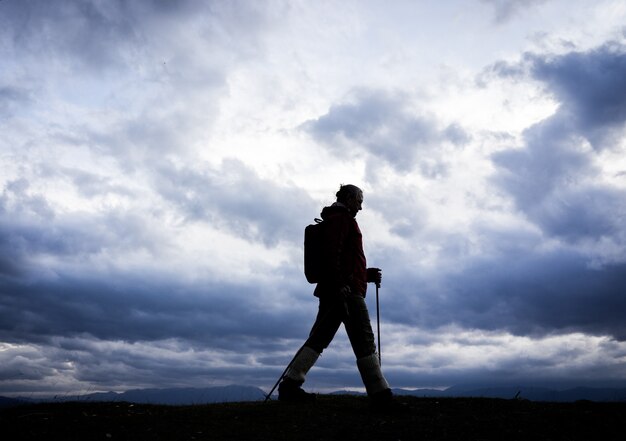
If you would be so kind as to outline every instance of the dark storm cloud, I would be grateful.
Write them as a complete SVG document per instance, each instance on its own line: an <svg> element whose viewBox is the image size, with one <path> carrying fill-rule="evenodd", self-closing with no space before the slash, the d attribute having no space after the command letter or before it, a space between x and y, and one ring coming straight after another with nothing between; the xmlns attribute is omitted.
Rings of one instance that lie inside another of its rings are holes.
<svg viewBox="0 0 626 441"><path fill-rule="evenodd" d="M617 150L626 133L626 49L611 43L586 52L574 52L556 56L527 55L525 60L529 73L542 82L559 103L556 113L526 130L523 135L525 146L521 149L505 150L495 154L492 161L499 167L493 181L512 196L517 206L548 235L562 238L568 241L606 238L624 246L624 219L626 215L626 194L622 189L597 182L603 173L596 164L597 152L606 149ZM505 71L499 72L506 77L511 72ZM585 141L589 142L593 149L586 148Z"/></svg>
<svg viewBox="0 0 626 441"><path fill-rule="evenodd" d="M626 340L626 329L623 318L626 313L626 300L623 295L626 284L626 263L607 264L597 267L591 265L588 257L580 253L565 251L534 251L519 237L520 242L512 243L507 247L499 243L497 233L492 233L492 240L499 251L493 255L472 259L458 268L441 266L435 272L415 271L410 262L388 260L381 295L385 321L432 330L452 325L465 329L479 329L532 337L579 332L591 335L608 335L622 341Z"/></svg>
<svg viewBox="0 0 626 441"><path fill-rule="evenodd" d="M0 200L0 341L21 343L44 342L56 336L76 337L89 336L100 340L155 341L171 338L190 341L216 348L240 349L246 352L261 344L276 346L272 341L288 332L304 336L302 308L292 305L275 305L276 299L287 294L312 299L304 283L292 284L293 277L301 278L300 269L284 268L270 291L253 277L227 282L204 278L188 283L172 272L161 273L149 268L124 270L123 262L128 254L140 252L162 259L164 249L172 247L171 239L156 231L152 223L159 221L143 212L109 210L95 214L75 213L70 216L55 212L41 195L36 193L24 178L7 183ZM272 245L281 241L298 242L302 240L302 213L307 211L312 218L319 208L300 189L280 186L259 178L241 163L231 160L219 170L208 169L203 173L172 168L161 170L158 176L165 196L181 217L214 225ZM82 182L93 183L93 177L71 169L58 171ZM102 265L95 263L105 256L117 256L114 262ZM214 244L206 243L208 260L211 253L219 253ZM103 191L97 178L93 191Z"/></svg>
<svg viewBox="0 0 626 441"><path fill-rule="evenodd" d="M265 359L262 366L256 363L258 359L250 348L240 352L242 348L206 350L197 345L190 345L184 341L172 339L156 342L131 344L117 341L105 341L82 336L53 338L44 345L34 345L4 348L0 353L0 394L19 391L23 394L31 392L52 394L57 393L64 394L65 385L88 381L89 390L114 390L147 387L199 387L223 384L249 384L260 385L272 383L292 354L283 353L271 361Z"/></svg>
<svg viewBox="0 0 626 441"><path fill-rule="evenodd" d="M433 152L433 145L446 142L455 145L461 145L468 141L468 136L461 127L455 124L442 128L432 117L416 115L411 109L411 104L405 96L389 94L385 92L372 90L363 90L355 93L353 98L347 102L333 105L326 114L317 119L306 122L302 127L332 152L345 158L355 151L364 151L387 162L398 171L405 172L412 170L416 163L425 164L420 162L423 156L438 159L438 155Z"/></svg>
<svg viewBox="0 0 626 441"><path fill-rule="evenodd" d="M553 56L527 55L520 65L496 69L501 76L522 79L525 72L541 82L559 103L556 113L524 130L522 147L500 151L492 156L496 170L491 182L512 199L520 213L540 229L539 234L492 231L487 227L476 225L472 233L489 240L491 250L479 256L469 258L458 268L441 267L437 274L422 274L403 286L415 286L415 296L404 296L404 309L400 303L389 307L397 322L414 323L427 328L455 324L463 328L503 330L519 335L541 336L556 333L580 332L597 335L607 335L626 341L626 330L622 318L626 313L623 290L626 285L626 268L622 251L626 243L626 194L621 187L613 186L604 177L599 155L603 151L620 149L617 139L623 139L626 103L624 80L626 76L626 56L623 47L607 44L596 49ZM545 247L546 237L564 246L551 249ZM449 237L440 244L445 249L447 241L455 241L455 237ZM463 238L459 237L459 250L463 249ZM403 287L393 287L400 293Z"/></svg>
<svg viewBox="0 0 626 441"><path fill-rule="evenodd" d="M286 331L300 329L302 320L299 310L283 315L284 309L263 303L273 301L253 279L227 283L209 279L188 283L173 274L161 274L147 269L124 272L121 262L108 270L91 267L89 261L104 255L116 255L122 262L126 253L134 253L142 249L158 258L162 249L171 246L167 239L155 233L145 219L137 214L112 212L91 216L85 215L68 218L52 212L43 197L29 192L27 183L21 181L8 184L0 200L0 275L0 340L15 343L44 342L56 336L73 337L87 335L103 340L148 341L176 338L193 341L215 347L250 349L260 340L272 340ZM266 222L268 228L272 227L271 219L260 220L248 213L245 204L237 206L244 215L242 219L254 222ZM233 207L215 216L225 222L237 216ZM249 196L264 197L259 181L251 181L256 187L249 192ZM291 202L285 193L275 192L276 204ZM284 279L281 286L273 286L277 291L294 289ZM248 188L233 186L234 196ZM44 262L51 258L57 265L49 268ZM207 253L214 252L211 244L207 244ZM260 198L256 203L266 206ZM278 326L262 326L268 323Z"/></svg>
<svg viewBox="0 0 626 441"><path fill-rule="evenodd" d="M214 379L220 382L259 384L260 379L274 377L278 368L289 356L280 354L293 351L300 343L288 339L304 337L314 312L314 305L307 305L306 299L314 299L309 292L290 292L289 297L297 298L300 308L287 304L279 305L257 282L219 282L210 278L184 282L174 275L147 271L130 273L119 270L97 275L92 271L75 276L59 274L52 278L0 277L0 342L21 345L28 349L7 349L8 360L1 359L0 376L9 381L5 387L0 380L0 390L30 390L33 381L37 382L36 391L54 389L53 381L89 381L95 388L146 387L166 384L172 386L207 385ZM255 354L270 356L263 366L250 365ZM288 289L288 285L275 283L273 287L278 292ZM29 351L20 357L17 351Z"/></svg>
<svg viewBox="0 0 626 441"><path fill-rule="evenodd" d="M4 356L4 354L0 355L0 384L4 381L18 378L22 380L39 380L43 379L47 376L52 374L53 369L41 365L42 358L40 354L29 348L22 348L12 351L10 358Z"/></svg>
<svg viewBox="0 0 626 441"><path fill-rule="evenodd" d="M620 340L626 340L626 329L622 318L626 312L626 302L623 295L623 288L626 282L626 264L607 265L600 269L590 268L586 256L569 255L565 253L551 253L546 255L508 256L502 263L491 260L473 263L461 276L451 276L448 281L450 290L445 296L444 304L450 302L458 307L455 319L465 327L495 330L506 330L518 335L543 335L553 333L581 332L598 335L611 335Z"/></svg>
<svg viewBox="0 0 626 441"><path fill-rule="evenodd" d="M559 194L560 201L554 201L548 209L541 210L533 217L542 227L543 231L554 237L560 237L569 242L575 242L581 239L591 238L597 240L608 238L620 245L624 245L624 221L626 217L626 192L609 186L597 185L589 185L582 189Z"/></svg>
<svg viewBox="0 0 626 441"><path fill-rule="evenodd" d="M529 56L533 76L544 83L561 105L559 112L569 117L572 128L587 138L595 148L615 148L614 142L624 136L626 117L626 47L616 43L608 43L598 48L585 52L573 52L553 57Z"/></svg>
<svg viewBox="0 0 626 441"><path fill-rule="evenodd" d="M0 241L11 261L14 269L26 273L30 268L29 260L47 256L62 259L77 260L107 252L120 252L143 249L149 251L154 250L155 232L147 226L139 213L131 211L111 211L90 215L86 213L76 213L71 216L63 215L55 212L44 196L30 189L30 185L26 179L19 179L8 183L0 197Z"/></svg>
<svg viewBox="0 0 626 441"><path fill-rule="evenodd" d="M26 280L4 277L0 282L0 340L14 343L45 342L56 336L72 337L89 336L101 340L118 340L130 342L163 340L172 338L192 341L201 346L246 351L255 340L275 338L285 331L299 329L295 315L276 317L264 307L260 289L249 283L227 283L204 279L201 284L192 285L154 274L128 275L120 271L107 275L84 277L59 275L52 279ZM271 320L273 327L261 326Z"/></svg>
<svg viewBox="0 0 626 441"><path fill-rule="evenodd" d="M608 237L618 240L623 232L623 221L626 214L626 195L623 190L604 184L593 182L600 172L594 164L594 154L580 147L580 138L575 136L567 129L563 129L560 115L556 115L527 130L524 137L527 142L524 149L503 151L493 155L493 161L498 167L498 171L493 181L513 197L517 207L521 210L549 236L558 237L570 242L586 239L597 239Z"/></svg>
<svg viewBox="0 0 626 441"><path fill-rule="evenodd" d="M524 149L505 150L497 153L493 156L493 160L499 167L498 182L512 194L520 207L526 208L536 204L542 195L547 195L566 186L575 184L596 175L597 171L594 167L589 152L577 147L578 138L571 135L568 123L560 115L556 115L535 125L523 133L526 144Z"/></svg>
<svg viewBox="0 0 626 441"><path fill-rule="evenodd" d="M494 62L478 80L481 84L490 73L501 77L522 80L529 76L543 83L546 91L560 104L555 116L560 126L559 130L565 134L575 134L585 137L595 149L614 148L616 142L623 136L626 122L626 81L623 76L626 71L626 48L622 43L608 42L596 48L585 51L573 51L558 55L526 53L520 63Z"/></svg>

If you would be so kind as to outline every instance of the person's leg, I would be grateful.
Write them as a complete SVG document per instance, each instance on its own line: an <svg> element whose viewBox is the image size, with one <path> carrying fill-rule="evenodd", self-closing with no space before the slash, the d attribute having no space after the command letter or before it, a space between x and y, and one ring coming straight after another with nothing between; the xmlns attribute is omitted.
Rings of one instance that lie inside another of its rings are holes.
<svg viewBox="0 0 626 441"><path fill-rule="evenodd" d="M319 303L319 307L317 316L308 338L303 346L308 347L320 354L330 345L345 316L345 307L334 298L329 296L320 298Z"/></svg>
<svg viewBox="0 0 626 441"><path fill-rule="evenodd" d="M279 400L288 401L309 401L314 399L314 395L306 393L301 387L305 380L306 375L315 363L324 349L326 349L334 337L342 321L341 309L337 308L335 303L326 299L320 299L319 307L317 316L308 338L303 347L299 350L286 373L283 380L279 386Z"/></svg>
<svg viewBox="0 0 626 441"><path fill-rule="evenodd" d="M350 296L348 299L348 309L349 315L344 324L355 355L357 360L357 366L368 395L374 400L386 400L391 398L391 391L382 371L376 351L376 345L366 304L364 298L360 296Z"/></svg>
<svg viewBox="0 0 626 441"><path fill-rule="evenodd" d="M303 346L296 354L289 368L286 372L278 388L278 398L280 401L293 402L305 402L312 401L316 398L314 394L305 392L302 388L307 373L317 360L320 354L307 346Z"/></svg>

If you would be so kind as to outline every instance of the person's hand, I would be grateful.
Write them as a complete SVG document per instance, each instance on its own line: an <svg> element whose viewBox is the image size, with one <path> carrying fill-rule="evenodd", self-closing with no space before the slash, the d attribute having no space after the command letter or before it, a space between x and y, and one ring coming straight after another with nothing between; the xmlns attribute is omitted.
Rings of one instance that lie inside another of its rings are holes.
<svg viewBox="0 0 626 441"><path fill-rule="evenodd" d="M382 279L382 270L379 268L367 268L367 282L371 283L375 283L377 287L380 287Z"/></svg>

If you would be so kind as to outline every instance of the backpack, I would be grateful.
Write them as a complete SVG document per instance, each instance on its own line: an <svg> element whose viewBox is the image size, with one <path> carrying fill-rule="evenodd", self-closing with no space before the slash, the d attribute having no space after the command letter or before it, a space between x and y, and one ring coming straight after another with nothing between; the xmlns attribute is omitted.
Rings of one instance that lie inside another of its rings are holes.
<svg viewBox="0 0 626 441"><path fill-rule="evenodd" d="M304 271L306 278L309 283L316 283L321 282L323 270L323 261L322 250L324 221L318 218L314 218L315 223L305 227L304 238Z"/></svg>

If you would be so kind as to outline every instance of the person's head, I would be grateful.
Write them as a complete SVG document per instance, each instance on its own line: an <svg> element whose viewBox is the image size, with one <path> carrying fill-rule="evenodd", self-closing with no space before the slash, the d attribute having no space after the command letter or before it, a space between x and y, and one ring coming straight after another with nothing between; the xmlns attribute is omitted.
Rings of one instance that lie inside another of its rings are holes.
<svg viewBox="0 0 626 441"><path fill-rule="evenodd" d="M362 209L363 198L363 194L362 190L354 185L349 184L345 185L341 185L339 191L336 193L337 201L345 205L354 216Z"/></svg>

